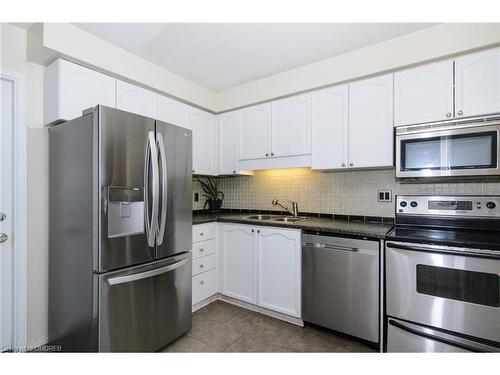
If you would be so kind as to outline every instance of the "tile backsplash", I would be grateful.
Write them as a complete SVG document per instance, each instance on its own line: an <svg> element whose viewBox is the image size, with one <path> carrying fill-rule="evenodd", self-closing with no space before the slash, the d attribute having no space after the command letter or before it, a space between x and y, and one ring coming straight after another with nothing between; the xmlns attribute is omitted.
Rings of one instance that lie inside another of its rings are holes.
<svg viewBox="0 0 500 375"><path fill-rule="evenodd" d="M316 212L320 213L394 217L394 196L398 194L483 194L487 195L494 194L500 195L500 182L469 182L447 183L400 183L395 180L393 169L325 172L313 171L308 168L293 168L256 171L253 176L219 177L219 187L225 194L223 208L272 210L277 208L270 203L274 199L283 200L287 199L297 201L301 212ZM193 210L202 209L204 202L200 185L196 181L193 185ZM393 195L393 202L377 202L377 190L391 190ZM194 192L199 192L200 198L199 202L194 202Z"/></svg>

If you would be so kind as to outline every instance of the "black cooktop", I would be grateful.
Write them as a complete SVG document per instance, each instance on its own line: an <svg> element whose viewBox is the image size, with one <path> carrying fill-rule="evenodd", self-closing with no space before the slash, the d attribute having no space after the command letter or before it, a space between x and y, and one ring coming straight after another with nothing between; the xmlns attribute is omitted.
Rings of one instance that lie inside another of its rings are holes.
<svg viewBox="0 0 500 375"><path fill-rule="evenodd" d="M439 244L453 246L473 248L483 249L500 250L500 231L492 230L465 229L424 227L405 225L396 225L386 236L387 240L397 240L407 242L413 242Z"/></svg>

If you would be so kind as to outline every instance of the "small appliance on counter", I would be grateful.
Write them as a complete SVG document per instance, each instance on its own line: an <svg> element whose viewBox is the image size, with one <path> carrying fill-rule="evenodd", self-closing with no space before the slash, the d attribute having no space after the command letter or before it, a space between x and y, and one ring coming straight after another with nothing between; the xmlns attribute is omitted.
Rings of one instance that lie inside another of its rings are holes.
<svg viewBox="0 0 500 375"><path fill-rule="evenodd" d="M49 128L50 156L50 242L49 265L49 343L61 346L62 351L76 352L153 351L158 350L191 328L191 271L192 223L191 200L192 178L192 136L189 130L149 118L98 105L78 118Z"/></svg>
<svg viewBox="0 0 500 375"><path fill-rule="evenodd" d="M386 236L386 294L388 323L387 328L387 352L500 352L500 196L396 196L396 225Z"/></svg>

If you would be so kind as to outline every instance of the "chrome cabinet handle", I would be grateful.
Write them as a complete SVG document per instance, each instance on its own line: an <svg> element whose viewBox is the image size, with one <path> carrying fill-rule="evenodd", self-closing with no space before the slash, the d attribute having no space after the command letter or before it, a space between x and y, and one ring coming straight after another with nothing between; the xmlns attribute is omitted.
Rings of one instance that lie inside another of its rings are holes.
<svg viewBox="0 0 500 375"><path fill-rule="evenodd" d="M266 153L266 157L270 156L268 155L270 154Z"/></svg>
<svg viewBox="0 0 500 375"><path fill-rule="evenodd" d="M146 145L144 169L144 210L146 231L146 235L149 247L155 247L155 236L157 227L158 213L158 176L159 172L157 163L158 157L154 132L150 131L146 140ZM153 198L151 217L149 217L149 173L150 165L152 170Z"/></svg>
<svg viewBox="0 0 500 375"><path fill-rule="evenodd" d="M254 229L252 229L251 232L254 233Z"/></svg>
<svg viewBox="0 0 500 375"><path fill-rule="evenodd" d="M463 111L461 110L460 110L456 113L461 116L462 114L463 116Z"/></svg>
<svg viewBox="0 0 500 375"><path fill-rule="evenodd" d="M201 279L200 284L203 285L204 283L203 279L202 281Z"/></svg>
<svg viewBox="0 0 500 375"><path fill-rule="evenodd" d="M257 233L260 233L260 230L257 230Z"/></svg>
<svg viewBox="0 0 500 375"><path fill-rule="evenodd" d="M0 243L6 242L8 239L8 238L7 234L3 233L0 233Z"/></svg>
<svg viewBox="0 0 500 375"><path fill-rule="evenodd" d="M271 156L274 156L274 153L272 151Z"/></svg>
<svg viewBox="0 0 500 375"><path fill-rule="evenodd" d="M237 173L235 172L237 171L233 170L233 174Z"/></svg>
<svg viewBox="0 0 500 375"><path fill-rule="evenodd" d="M200 248L199 250L200 252L204 252L204 248Z"/></svg>
<svg viewBox="0 0 500 375"><path fill-rule="evenodd" d="M200 232L200 236L204 236L204 233L202 232Z"/></svg>
<svg viewBox="0 0 500 375"><path fill-rule="evenodd" d="M196 170L192 169L192 173L195 173L195 171Z"/></svg>
<svg viewBox="0 0 500 375"><path fill-rule="evenodd" d="M6 218L6 214L2 212L0 212L0 222L4 221Z"/></svg>
<svg viewBox="0 0 500 375"><path fill-rule="evenodd" d="M448 118L451 117L451 113L449 112L447 113L446 114L447 119Z"/></svg>
<svg viewBox="0 0 500 375"><path fill-rule="evenodd" d="M352 166L354 165L353 162L350 162L349 165Z"/></svg>
<svg viewBox="0 0 500 375"><path fill-rule="evenodd" d="M166 153L162 135L161 133L157 133L157 147L159 151L160 158L161 164L161 207L159 227L157 233L157 245L162 245L165 233L166 221L167 210L168 196L168 171L167 166Z"/></svg>
<svg viewBox="0 0 500 375"><path fill-rule="evenodd" d="M205 265L201 264L200 263L199 268L203 268L204 266Z"/></svg>
<svg viewBox="0 0 500 375"><path fill-rule="evenodd" d="M344 167L346 166L346 163L342 163L341 166Z"/></svg>

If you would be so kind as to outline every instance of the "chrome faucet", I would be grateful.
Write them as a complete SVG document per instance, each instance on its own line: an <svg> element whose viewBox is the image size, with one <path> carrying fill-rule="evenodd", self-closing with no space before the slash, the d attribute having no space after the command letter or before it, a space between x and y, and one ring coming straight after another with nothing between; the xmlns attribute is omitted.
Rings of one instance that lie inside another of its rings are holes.
<svg viewBox="0 0 500 375"><path fill-rule="evenodd" d="M287 200L292 203L292 209L284 205L277 200L276 199L272 201L273 206L274 205L278 205L284 209L292 215L294 216L292 217L298 217L298 203L290 200Z"/></svg>

